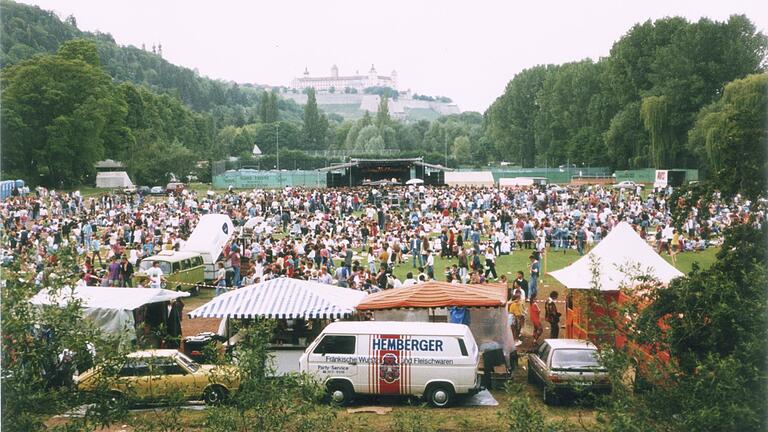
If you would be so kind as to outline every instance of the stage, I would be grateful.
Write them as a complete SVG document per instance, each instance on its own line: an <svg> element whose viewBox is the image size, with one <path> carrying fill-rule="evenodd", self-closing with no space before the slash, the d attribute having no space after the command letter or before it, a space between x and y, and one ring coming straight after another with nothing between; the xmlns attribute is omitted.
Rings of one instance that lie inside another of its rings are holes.
<svg viewBox="0 0 768 432"><path fill-rule="evenodd" d="M452 169L424 162L422 158L394 159L352 159L348 162L331 166L317 170L327 174L327 187L345 187L369 185L374 186L388 184L403 184L412 179L421 179L425 185L444 185L444 172Z"/></svg>

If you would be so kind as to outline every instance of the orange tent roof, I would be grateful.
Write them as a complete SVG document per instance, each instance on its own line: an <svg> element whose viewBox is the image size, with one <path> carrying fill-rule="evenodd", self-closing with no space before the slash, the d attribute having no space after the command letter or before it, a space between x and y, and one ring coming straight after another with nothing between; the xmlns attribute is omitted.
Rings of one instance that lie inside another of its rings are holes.
<svg viewBox="0 0 768 432"><path fill-rule="evenodd" d="M406 287L382 291L368 296L357 306L357 310L373 310L403 308L428 308L458 306L473 307L498 307L506 304L506 286L499 284L468 285L434 281L430 281Z"/></svg>

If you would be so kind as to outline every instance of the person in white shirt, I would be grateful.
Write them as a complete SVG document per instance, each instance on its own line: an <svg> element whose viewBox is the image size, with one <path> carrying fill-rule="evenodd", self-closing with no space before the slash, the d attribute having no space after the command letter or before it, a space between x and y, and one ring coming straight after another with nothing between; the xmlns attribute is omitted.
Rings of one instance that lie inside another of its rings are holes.
<svg viewBox="0 0 768 432"><path fill-rule="evenodd" d="M159 261L153 261L153 267L146 272L149 277L150 283L150 288L161 288L162 282L165 281L164 273L163 272L159 265Z"/></svg>
<svg viewBox="0 0 768 432"><path fill-rule="evenodd" d="M406 287L411 286L417 284L417 281L415 280L412 272L408 272L406 276L406 278L402 283L401 287Z"/></svg>

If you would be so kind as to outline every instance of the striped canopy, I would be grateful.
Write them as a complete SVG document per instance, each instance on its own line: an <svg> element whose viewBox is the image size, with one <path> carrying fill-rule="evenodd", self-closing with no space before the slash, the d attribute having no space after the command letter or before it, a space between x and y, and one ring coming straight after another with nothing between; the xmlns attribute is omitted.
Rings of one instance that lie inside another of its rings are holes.
<svg viewBox="0 0 768 432"><path fill-rule="evenodd" d="M311 319L330 319L347 317L355 312L355 307L367 294L360 291L320 283L288 278L278 278L232 291L219 296L188 314L189 318L271 318L292 319L296 318Z"/></svg>
<svg viewBox="0 0 768 432"><path fill-rule="evenodd" d="M404 308L430 308L453 307L499 307L504 305L506 301L506 287L498 284L480 284L472 285L451 283L435 281L429 281L406 287L382 291L371 295L357 305L357 310L374 310Z"/></svg>

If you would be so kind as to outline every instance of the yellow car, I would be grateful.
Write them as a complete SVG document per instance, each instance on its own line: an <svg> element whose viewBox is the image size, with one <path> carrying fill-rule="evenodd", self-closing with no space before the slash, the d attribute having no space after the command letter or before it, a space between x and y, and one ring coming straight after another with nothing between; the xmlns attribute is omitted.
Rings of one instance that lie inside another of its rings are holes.
<svg viewBox="0 0 768 432"><path fill-rule="evenodd" d="M179 351L167 349L136 351L127 355L126 361L120 369L116 377L104 379L113 402L124 401L138 401L149 402L180 398L188 400L202 399L207 404L219 404L239 388L239 376L236 366L199 365ZM101 375L100 367L95 367L77 377L77 388L81 391L94 391L98 385Z"/></svg>

